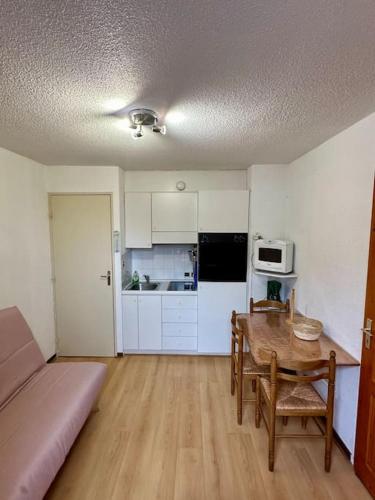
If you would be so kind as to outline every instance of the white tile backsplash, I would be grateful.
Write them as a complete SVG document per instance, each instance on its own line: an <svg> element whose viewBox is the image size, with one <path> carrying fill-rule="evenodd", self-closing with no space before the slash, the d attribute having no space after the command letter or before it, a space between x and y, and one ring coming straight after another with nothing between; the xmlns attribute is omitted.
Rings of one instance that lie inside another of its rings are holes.
<svg viewBox="0 0 375 500"><path fill-rule="evenodd" d="M145 274L149 275L151 280L166 279L185 279L184 272L193 273L193 268L188 251L193 249L193 245L153 245L152 249L133 249L128 257L128 262L126 267L131 269L131 275L137 269L142 281Z"/></svg>

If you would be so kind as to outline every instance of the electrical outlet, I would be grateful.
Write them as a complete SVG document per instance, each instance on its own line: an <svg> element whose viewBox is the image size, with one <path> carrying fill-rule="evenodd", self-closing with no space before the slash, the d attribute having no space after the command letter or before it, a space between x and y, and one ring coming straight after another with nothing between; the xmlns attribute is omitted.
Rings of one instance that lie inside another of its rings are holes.
<svg viewBox="0 0 375 500"><path fill-rule="evenodd" d="M185 277L189 277L190 275L190 273L189 272L185 272L184 275Z"/></svg>

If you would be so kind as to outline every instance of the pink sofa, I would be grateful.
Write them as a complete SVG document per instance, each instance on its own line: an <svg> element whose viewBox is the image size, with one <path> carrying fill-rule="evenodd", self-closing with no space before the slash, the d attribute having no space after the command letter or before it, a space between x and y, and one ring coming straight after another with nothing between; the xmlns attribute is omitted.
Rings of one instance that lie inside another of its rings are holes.
<svg viewBox="0 0 375 500"><path fill-rule="evenodd" d="M88 362L82 363L62 363L46 364L27 324L20 312L15 306L0 311L0 500L39 500L43 498L87 418L102 386L106 372L106 365L99 363Z"/></svg>

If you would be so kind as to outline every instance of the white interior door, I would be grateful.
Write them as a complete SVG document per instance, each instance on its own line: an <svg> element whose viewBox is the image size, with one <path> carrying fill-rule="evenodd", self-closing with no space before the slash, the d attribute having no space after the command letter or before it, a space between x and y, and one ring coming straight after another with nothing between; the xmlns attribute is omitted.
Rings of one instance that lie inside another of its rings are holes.
<svg viewBox="0 0 375 500"><path fill-rule="evenodd" d="M66 356L114 356L114 328L113 305L111 215L111 195L52 195L50 199L53 257L55 284L55 302L56 320L59 354Z"/></svg>

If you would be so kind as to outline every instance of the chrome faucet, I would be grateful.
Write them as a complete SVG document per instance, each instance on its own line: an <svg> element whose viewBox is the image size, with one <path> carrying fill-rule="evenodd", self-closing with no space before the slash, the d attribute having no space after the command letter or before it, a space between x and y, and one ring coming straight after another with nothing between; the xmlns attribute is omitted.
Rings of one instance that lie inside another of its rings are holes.
<svg viewBox="0 0 375 500"><path fill-rule="evenodd" d="M146 281L146 283L150 283L150 276L148 275L144 275L144 277Z"/></svg>

